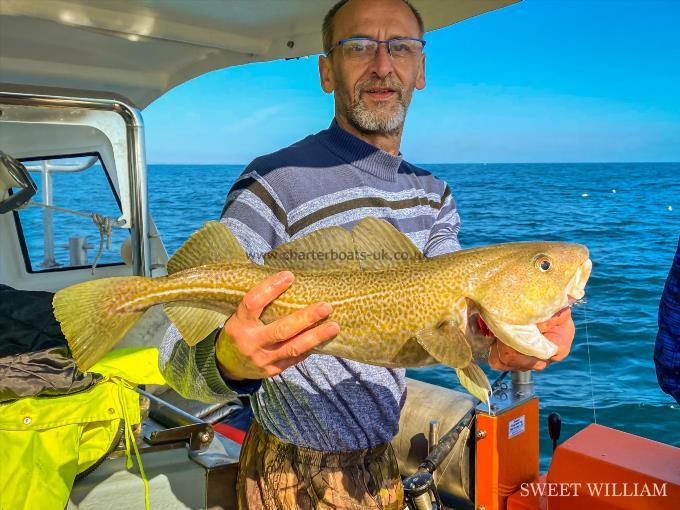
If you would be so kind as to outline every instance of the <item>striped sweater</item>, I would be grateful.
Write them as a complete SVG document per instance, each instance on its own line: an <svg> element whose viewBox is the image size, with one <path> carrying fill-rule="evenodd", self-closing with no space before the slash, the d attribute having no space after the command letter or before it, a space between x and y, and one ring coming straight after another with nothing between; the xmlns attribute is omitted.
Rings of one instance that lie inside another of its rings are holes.
<svg viewBox="0 0 680 510"><path fill-rule="evenodd" d="M405 234L429 257L458 250L459 217L448 186L428 172L356 138L333 121L329 128L277 152L256 159L245 169L228 194L221 220L237 237L253 261L261 263L264 254L281 244L323 227L338 226L349 228L360 219L369 216L385 219ZM405 370L378 367L330 356L314 355L274 377L260 381L235 382L222 380L216 365L214 334L190 349L181 339L175 328L171 326L161 347L161 368L169 384L187 397L207 401L227 400L239 393L249 393L256 420L268 431L284 441L316 450L339 451L367 448L390 441L397 431L400 411L405 398Z"/></svg>

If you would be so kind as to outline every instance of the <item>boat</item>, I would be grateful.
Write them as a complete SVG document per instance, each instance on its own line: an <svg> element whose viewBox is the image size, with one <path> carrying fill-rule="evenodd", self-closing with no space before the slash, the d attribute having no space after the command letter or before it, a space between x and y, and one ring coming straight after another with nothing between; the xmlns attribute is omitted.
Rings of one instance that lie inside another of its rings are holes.
<svg viewBox="0 0 680 510"><path fill-rule="evenodd" d="M163 276L169 256L149 211L142 112L153 100L191 79L217 69L257 62L298 58L321 53L320 21L336 0L212 0L172 2L161 0L118 1L114 0L3 0L0 4L0 151L0 279L0 283L27 297L95 278L130 275ZM480 404L467 394L409 379L407 399L393 445L398 456L410 509L457 508L492 510L673 508L680 506L680 449L592 423L558 445L560 418L551 415L550 429L555 449L548 473L539 473L539 397L534 391L530 371L500 375L490 407ZM234 490L243 425L248 420L247 403L237 399L219 407L186 400L158 382L155 374L126 385L124 367L104 379L121 385L128 401L98 401L107 431L96 458L73 460L64 503L68 509L125 508L236 508ZM81 405L79 399L103 384L88 389L67 394L20 398L0 403L0 438L42 437L55 429L56 424L41 425L37 416L16 411L23 401L52 411ZM413 0L430 31L512 4L519 0ZM149 313L124 339L120 353L135 353L158 344L168 322L161 313ZM24 457L23 477L0 476L0 510L8 507L8 486L30 489L40 484L41 453L38 448ZM142 467L126 465L130 447L138 447ZM81 442L96 430L74 419ZM66 192L66 187L79 190L76 196ZM2 457L3 466L14 459Z"/></svg>

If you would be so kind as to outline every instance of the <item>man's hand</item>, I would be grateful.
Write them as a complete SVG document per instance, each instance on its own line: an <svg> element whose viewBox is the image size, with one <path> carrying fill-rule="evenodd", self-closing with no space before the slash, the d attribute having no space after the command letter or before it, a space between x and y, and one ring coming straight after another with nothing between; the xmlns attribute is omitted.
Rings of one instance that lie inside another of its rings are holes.
<svg viewBox="0 0 680 510"><path fill-rule="evenodd" d="M331 305L327 303L315 303L269 324L263 324L260 319L263 309L285 291L293 282L294 276L289 270L271 276L246 293L234 314L228 319L218 337L216 347L218 365L224 376L233 380L269 378L310 356L310 350L335 337L340 329L338 323L329 321L315 326L315 324L329 316L332 310Z"/></svg>
<svg viewBox="0 0 680 510"><path fill-rule="evenodd" d="M571 308L565 308L557 313L547 321L536 324L544 336L558 347L557 353L548 360L543 360L523 354L497 340L491 345L488 362L491 367L497 370L534 370L541 371L554 361L561 361L569 354L575 333L575 326L571 316Z"/></svg>

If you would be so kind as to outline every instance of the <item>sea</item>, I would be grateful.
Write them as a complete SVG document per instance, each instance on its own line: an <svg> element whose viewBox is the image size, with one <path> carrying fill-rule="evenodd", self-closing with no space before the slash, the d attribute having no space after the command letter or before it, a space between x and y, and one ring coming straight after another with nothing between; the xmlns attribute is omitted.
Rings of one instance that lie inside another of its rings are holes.
<svg viewBox="0 0 680 510"><path fill-rule="evenodd" d="M658 387L653 359L659 299L680 237L680 163L545 164L452 164L420 165L449 183L461 216L460 242L464 248L512 241L549 240L581 243L589 247L593 270L586 291L586 303L572 309L577 333L569 357L533 375L541 412L541 470L547 470L552 450L547 430L547 416L554 412L562 416L562 441L592 422L680 447L680 406ZM168 253L173 253L191 233L208 220L219 218L227 192L244 167L240 165L149 165L148 184L150 210ZM95 211L115 217L118 210L102 171L91 174L55 174L55 204L82 211L96 202ZM90 232L90 263L100 240L89 219L55 212L57 259L68 258L68 232ZM30 207L19 213L34 268L38 268L42 255L42 210ZM407 371L410 377L450 388L461 389L452 368L435 366ZM103 251L101 263L113 261L125 231L115 231L112 249ZM488 369L489 379L494 380L500 373Z"/></svg>
<svg viewBox="0 0 680 510"><path fill-rule="evenodd" d="M535 390L540 399L541 441L541 470L547 470L552 451L547 429L547 416L554 412L562 416L561 442L592 422L680 447L680 406L658 387L653 359L659 299L680 237L680 163L547 164L450 164L420 165L449 184L461 215L460 241L464 248L514 241L547 240L582 243L589 248L593 267L585 304L572 308L577 333L569 357L534 374ZM205 221L218 218L228 189L244 168L239 165L150 165L148 181L150 209L169 254ZM441 366L407 370L410 377L446 387L460 389L454 370ZM500 374L488 369L491 381Z"/></svg>

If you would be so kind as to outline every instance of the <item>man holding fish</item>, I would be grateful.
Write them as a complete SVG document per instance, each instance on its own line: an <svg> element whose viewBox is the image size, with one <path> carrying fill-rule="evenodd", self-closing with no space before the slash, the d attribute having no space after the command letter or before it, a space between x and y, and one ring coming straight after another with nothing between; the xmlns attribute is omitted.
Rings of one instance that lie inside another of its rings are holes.
<svg viewBox="0 0 680 510"><path fill-rule="evenodd" d="M295 269L281 271L261 281L247 292L222 328L194 346L187 345L173 326L162 345L161 365L168 382L187 397L208 401L227 400L238 394L250 394L256 420L243 445L238 486L240 508L402 508L403 492L395 457L389 444L398 427L399 414L405 398L405 369L370 365L340 357L316 354L342 331L330 302L316 302L266 324L260 319L265 309L296 282ZM425 62L422 20L416 10L405 0L352 0L339 2L325 17L323 31L325 55L318 57L321 88L335 97L335 118L330 127L289 147L251 162L228 195L221 219L255 261L262 262L265 253L324 227L339 226L349 229L365 216L382 217L407 236L427 258L458 251L459 218L448 186L429 173L404 161L399 151L405 115L414 89L425 88ZM473 354L498 370L540 370L568 354L574 335L574 325L568 307L536 326L556 348L549 360L526 355L497 340L479 314L471 327L491 339Z"/></svg>

